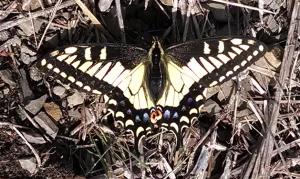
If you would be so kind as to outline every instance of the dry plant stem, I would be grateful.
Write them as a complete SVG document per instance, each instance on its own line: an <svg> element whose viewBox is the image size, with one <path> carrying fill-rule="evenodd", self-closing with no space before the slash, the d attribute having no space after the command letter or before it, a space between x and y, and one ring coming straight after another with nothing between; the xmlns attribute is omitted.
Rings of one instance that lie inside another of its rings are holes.
<svg viewBox="0 0 300 179"><path fill-rule="evenodd" d="M177 36L176 31L177 33L176 28L176 21L178 6L178 0L174 0L173 2L172 13L172 37L173 41L177 41L177 37L176 39Z"/></svg>
<svg viewBox="0 0 300 179"><path fill-rule="evenodd" d="M22 15L17 16L17 19L6 22L0 24L0 31L2 31L13 27L25 22L30 21L30 20L41 16L45 16L53 12L54 7L50 7L43 10L42 10L35 12L31 13L31 16L25 17ZM58 10L74 5L76 3L72 0L68 0L60 5L57 9Z"/></svg>
<svg viewBox="0 0 300 179"><path fill-rule="evenodd" d="M61 4L62 0L58 0L54 7L52 12L51 17L48 24L47 25L44 31L39 43L37 47L38 50L42 44L43 40L44 39L47 32L51 24L50 21L51 23L54 19L56 13L60 4Z"/></svg>
<svg viewBox="0 0 300 179"><path fill-rule="evenodd" d="M245 5L238 3L231 2L224 0L212 0L212 1L226 4L239 7L249 9L258 11L272 14L276 14L274 12L263 9L258 8L250 6Z"/></svg>
<svg viewBox="0 0 300 179"><path fill-rule="evenodd" d="M121 9L121 5L120 0L115 0L116 5L116 9L118 20L119 26L121 33L121 39L122 43L126 43L126 40L124 27L124 23Z"/></svg>
<svg viewBox="0 0 300 179"><path fill-rule="evenodd" d="M295 29L299 29L299 18L298 16L299 12L300 2L296 0L292 15L289 32L284 55L282 64L280 72L279 80L278 82L280 86L277 90L275 94L275 101L273 102L273 106L270 117L269 121L267 121L268 128L265 140L264 141L265 147L261 149L260 153L263 155L263 161L261 164L260 177L265 178L269 176L270 172L270 167L273 151L275 141L273 136L276 132L277 126L277 122L279 115L279 111L281 99L283 95L282 87L286 86L285 80L288 79L290 75L292 63L295 51L295 46L297 46L299 42L295 38L294 33L295 35Z"/></svg>
<svg viewBox="0 0 300 179"><path fill-rule="evenodd" d="M18 135L23 139L25 143L31 150L35 157L37 161L37 166L39 167L43 166L41 164L41 160L38 154L38 153L33 147L26 139L20 131L14 126L13 125L12 129L15 130Z"/></svg>
<svg viewBox="0 0 300 179"><path fill-rule="evenodd" d="M186 40L188 31L190 18L191 12L191 6L192 5L188 4L188 9L186 14L185 25L183 35L183 39L182 37L184 43Z"/></svg>

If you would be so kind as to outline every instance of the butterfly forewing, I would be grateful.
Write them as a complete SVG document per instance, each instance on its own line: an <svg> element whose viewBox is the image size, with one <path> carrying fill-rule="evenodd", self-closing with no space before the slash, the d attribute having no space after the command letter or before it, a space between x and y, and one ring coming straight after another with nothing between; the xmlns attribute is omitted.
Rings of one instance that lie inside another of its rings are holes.
<svg viewBox="0 0 300 179"><path fill-rule="evenodd" d="M47 75L55 76L55 78L65 84L69 85L74 88L98 94L103 93L107 93L117 87L118 88L126 89L128 86L122 82L131 75L132 71L136 66L136 64L143 63L146 59L147 52L143 49L140 48L122 45L108 44L100 44L102 45L73 46L60 49L52 52L41 60L36 66ZM131 81L129 78L127 81Z"/></svg>
<svg viewBox="0 0 300 179"><path fill-rule="evenodd" d="M218 39L214 39L200 40L192 41L177 45L171 47L166 50L166 54L172 57L185 73L190 75L190 77L200 85L207 87L210 87L220 83L222 83L236 75L240 72L244 70L259 58L265 54L266 48L264 44L260 42L253 39L245 39L237 37L236 38Z"/></svg>

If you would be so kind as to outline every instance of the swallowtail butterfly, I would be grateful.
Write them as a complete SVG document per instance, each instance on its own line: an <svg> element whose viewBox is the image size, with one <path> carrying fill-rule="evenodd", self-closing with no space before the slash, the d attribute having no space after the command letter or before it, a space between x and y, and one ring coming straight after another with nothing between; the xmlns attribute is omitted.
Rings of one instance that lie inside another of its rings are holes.
<svg viewBox="0 0 300 179"><path fill-rule="evenodd" d="M177 138L177 145L181 145L181 134L183 129L190 126L191 122L199 115L200 109L204 102L205 98L204 94L207 88L220 84L230 79L246 68L265 54L266 48L264 44L256 40L236 37L231 38L196 40L169 47L164 50L159 42L155 41L148 52L144 49L128 45L114 44L79 45L66 47L49 53L47 56L37 63L37 67L47 75L53 76L62 82L73 88L97 94L103 94L109 109L119 124L133 133L136 145L140 145L144 136L148 134L163 128L174 132Z"/></svg>

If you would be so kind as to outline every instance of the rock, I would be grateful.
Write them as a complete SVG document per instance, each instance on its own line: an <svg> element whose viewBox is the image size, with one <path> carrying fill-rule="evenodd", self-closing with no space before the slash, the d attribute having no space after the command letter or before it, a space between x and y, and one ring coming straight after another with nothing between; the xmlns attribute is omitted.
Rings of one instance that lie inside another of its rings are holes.
<svg viewBox="0 0 300 179"><path fill-rule="evenodd" d="M44 103L44 108L48 115L50 115L55 121L59 121L63 116L62 111L61 111L59 106L55 103L53 102L49 102L51 103Z"/></svg>
<svg viewBox="0 0 300 179"><path fill-rule="evenodd" d="M216 102L210 99L206 101L204 106L203 109L205 111L211 114L219 113L222 109Z"/></svg>
<svg viewBox="0 0 300 179"><path fill-rule="evenodd" d="M101 0L98 2L98 6L101 12L103 12L107 11L110 7L113 1L114 0Z"/></svg>
<svg viewBox="0 0 300 179"><path fill-rule="evenodd" d="M67 97L68 105L70 107L76 106L83 103L84 101L84 94L82 93L76 92L72 95Z"/></svg>
<svg viewBox="0 0 300 179"><path fill-rule="evenodd" d="M40 111L43 106L45 102L48 97L46 94L37 99L30 101L29 104L28 103L25 107L26 110L35 115L36 113L37 115L38 111Z"/></svg>
<svg viewBox="0 0 300 179"><path fill-rule="evenodd" d="M46 143L46 139L45 141L44 137L37 133L30 131L25 131L27 132L22 132L23 135L29 143L39 144L43 144Z"/></svg>
<svg viewBox="0 0 300 179"><path fill-rule="evenodd" d="M19 83L21 87L23 94L24 99L30 99L34 96L32 91L31 90L29 85L28 82L26 75L26 73L24 69L20 69L21 78L20 76L19 81Z"/></svg>
<svg viewBox="0 0 300 179"><path fill-rule="evenodd" d="M42 80L43 76L43 75L35 66L31 66L33 67L30 67L29 74L31 79L35 81L39 81Z"/></svg>
<svg viewBox="0 0 300 179"><path fill-rule="evenodd" d="M7 84L12 88L18 87L17 86L17 85L12 76L12 73L8 70L1 70L0 73L0 77L3 81L3 82Z"/></svg>
<svg viewBox="0 0 300 179"><path fill-rule="evenodd" d="M28 171L31 174L35 174L37 172L37 168L36 159L32 157L33 158L22 159L18 160L20 164L23 169Z"/></svg>
<svg viewBox="0 0 300 179"><path fill-rule="evenodd" d="M55 86L53 89L53 93L58 96L62 98L63 97L65 96L66 89L64 87L60 86Z"/></svg>
<svg viewBox="0 0 300 179"><path fill-rule="evenodd" d="M38 123L41 128L43 128L46 133L54 139L55 138L57 134L59 129L58 128L55 124L45 112L40 112L39 114L34 117L34 120Z"/></svg>
<svg viewBox="0 0 300 179"><path fill-rule="evenodd" d="M22 61L24 63L28 65L29 64L32 62L36 61L37 57L36 56L36 52L35 52L27 47L28 46L22 45L21 48L21 54L20 58Z"/></svg>

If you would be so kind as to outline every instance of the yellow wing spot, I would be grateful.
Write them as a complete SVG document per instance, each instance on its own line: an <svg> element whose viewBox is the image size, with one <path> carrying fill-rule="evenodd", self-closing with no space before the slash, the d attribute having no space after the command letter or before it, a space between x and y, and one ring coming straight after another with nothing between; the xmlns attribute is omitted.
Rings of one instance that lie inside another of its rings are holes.
<svg viewBox="0 0 300 179"><path fill-rule="evenodd" d="M122 75L121 73L113 83L112 85L114 86L118 86L123 80L127 78L130 73L130 70L126 69L128 70L124 70L122 73ZM128 85L124 88L127 88L129 84L128 82Z"/></svg>
<svg viewBox="0 0 300 179"><path fill-rule="evenodd" d="M189 124L190 121L189 120L186 116L182 116L180 119L180 123L184 122L188 124Z"/></svg>
<svg viewBox="0 0 300 179"><path fill-rule="evenodd" d="M237 71L240 67L241 66L238 65L234 66L233 71Z"/></svg>
<svg viewBox="0 0 300 179"><path fill-rule="evenodd" d="M61 55L56 57L58 61L62 61L66 59L69 55L65 54Z"/></svg>
<svg viewBox="0 0 300 179"><path fill-rule="evenodd" d="M73 55L69 57L64 61L68 64L71 64L77 57L77 55Z"/></svg>
<svg viewBox="0 0 300 179"><path fill-rule="evenodd" d="M109 83L113 83L116 79L123 71L125 69L121 64L120 62L117 62L114 66L104 78L103 80Z"/></svg>
<svg viewBox="0 0 300 179"><path fill-rule="evenodd" d="M83 89L87 91L91 91L91 87L89 86L84 86L84 88Z"/></svg>
<svg viewBox="0 0 300 179"><path fill-rule="evenodd" d="M135 80L131 80L130 85L129 83L129 87L133 94L136 94L138 91L143 81L145 72L145 68L143 64L140 64L142 65L135 68L137 69L133 71L132 75L132 79L133 79Z"/></svg>
<svg viewBox="0 0 300 179"><path fill-rule="evenodd" d="M138 137L140 133L144 131L144 128L140 126L140 128L139 126L137 130L136 131L136 136Z"/></svg>
<svg viewBox="0 0 300 179"><path fill-rule="evenodd" d="M176 133L178 133L179 129L178 125L174 122L173 121L170 125L174 130L175 128Z"/></svg>
<svg viewBox="0 0 300 179"><path fill-rule="evenodd" d="M173 106L174 102L174 89L171 85L168 90L167 98L166 101L166 105L169 106Z"/></svg>
<svg viewBox="0 0 300 179"><path fill-rule="evenodd" d="M139 96L138 94L134 96L134 103L133 103L135 108L138 109L140 109L140 105Z"/></svg>
<svg viewBox="0 0 300 179"><path fill-rule="evenodd" d="M224 46L224 42L223 41L219 41L218 48L218 53L223 53L225 48Z"/></svg>
<svg viewBox="0 0 300 179"><path fill-rule="evenodd" d="M232 52L228 52L228 54L232 60L233 59L236 57L236 54Z"/></svg>
<svg viewBox="0 0 300 179"><path fill-rule="evenodd" d="M92 93L99 95L103 94L101 92L97 90L93 90Z"/></svg>
<svg viewBox="0 0 300 179"><path fill-rule="evenodd" d="M242 44L242 39L235 38L231 40L231 43L235 45L239 45Z"/></svg>
<svg viewBox="0 0 300 179"><path fill-rule="evenodd" d="M105 47L101 49L100 54L99 56L100 60L105 60L107 57L107 48Z"/></svg>
<svg viewBox="0 0 300 179"><path fill-rule="evenodd" d="M256 42L254 40L248 40L248 44L252 45Z"/></svg>
<svg viewBox="0 0 300 179"><path fill-rule="evenodd" d="M60 51L56 50L52 52L51 51L50 56L52 56L53 57L58 55L60 53L58 52Z"/></svg>
<svg viewBox="0 0 300 179"><path fill-rule="evenodd" d="M216 81L214 81L208 86L211 87L215 86L218 82Z"/></svg>
<svg viewBox="0 0 300 179"><path fill-rule="evenodd" d="M197 81L201 78L207 74L206 70L198 63L194 57L189 61L191 62L188 62L188 67L198 76L198 80Z"/></svg>
<svg viewBox="0 0 300 179"><path fill-rule="evenodd" d="M117 101L113 99L110 99L108 102L108 104L112 104L116 106L117 105Z"/></svg>
<svg viewBox="0 0 300 179"><path fill-rule="evenodd" d="M83 63L78 69L82 71L83 72L85 72L92 66L93 62L89 61L87 61Z"/></svg>
<svg viewBox="0 0 300 179"><path fill-rule="evenodd" d="M179 97L179 93L175 91L174 94L174 105L173 103L174 107L180 106L179 105L180 101Z"/></svg>
<svg viewBox="0 0 300 179"><path fill-rule="evenodd" d="M219 79L219 82L221 82L225 80L225 76L221 76Z"/></svg>
<svg viewBox="0 0 300 179"><path fill-rule="evenodd" d="M70 54L74 53L78 50L77 49L76 47L67 47L69 48L65 48L64 52L65 50L65 53Z"/></svg>
<svg viewBox="0 0 300 179"><path fill-rule="evenodd" d="M200 60L203 65L208 72L211 72L216 68L208 62L205 58L201 57L200 56Z"/></svg>
<svg viewBox="0 0 300 179"><path fill-rule="evenodd" d="M80 61L79 60L73 63L72 64L73 67L76 68L80 65Z"/></svg>
<svg viewBox="0 0 300 179"><path fill-rule="evenodd" d="M218 68L219 68L223 65L220 61L215 58L211 56L208 57L208 58L212 64Z"/></svg>
<svg viewBox="0 0 300 179"><path fill-rule="evenodd" d="M197 102L201 100L203 100L203 96L202 95L198 95L196 98L196 100Z"/></svg>
<svg viewBox="0 0 300 179"><path fill-rule="evenodd" d="M256 49L253 53L254 56L258 55L258 51Z"/></svg>
<svg viewBox="0 0 300 179"><path fill-rule="evenodd" d="M139 94L139 99L140 101L139 102L141 109L146 108L147 108L147 103L145 95L144 90L142 87L139 91L138 96Z"/></svg>
<svg viewBox="0 0 300 179"><path fill-rule="evenodd" d="M230 61L230 58L227 56L223 54L218 54L217 57L225 64Z"/></svg>
<svg viewBox="0 0 300 179"><path fill-rule="evenodd" d="M249 45L239 45L240 48L246 51L247 50L249 49Z"/></svg>
<svg viewBox="0 0 300 179"><path fill-rule="evenodd" d="M46 59L44 59L41 61L41 65L44 66L47 64Z"/></svg>
<svg viewBox="0 0 300 179"><path fill-rule="evenodd" d="M131 79L131 76L129 76L122 81L120 79L120 84L117 86L123 91L127 91L130 95L128 87L130 83Z"/></svg>
<svg viewBox="0 0 300 179"><path fill-rule="evenodd" d="M64 78L68 77L66 76L68 75L64 72L61 72L60 75Z"/></svg>
<svg viewBox="0 0 300 179"><path fill-rule="evenodd" d="M111 66L111 62L107 63L102 69L101 67L101 70L94 76L100 80L102 79L110 67Z"/></svg>
<svg viewBox="0 0 300 179"><path fill-rule="evenodd" d="M132 125L133 127L134 123L133 120L129 119L127 121L126 119L125 126L126 127L131 126Z"/></svg>
<svg viewBox="0 0 300 179"><path fill-rule="evenodd" d="M183 71L183 75L184 74L191 78L195 81L198 82L199 80L199 79L196 75L196 74L191 71L191 69L185 66L182 67Z"/></svg>
<svg viewBox="0 0 300 179"><path fill-rule="evenodd" d="M233 72L232 71L228 71L226 74L227 77L233 74Z"/></svg>
<svg viewBox="0 0 300 179"><path fill-rule="evenodd" d="M68 79L70 82L74 83L75 82L75 78L73 76L69 76Z"/></svg>
<svg viewBox="0 0 300 179"><path fill-rule="evenodd" d="M114 115L117 117L119 117L124 118L125 116L123 112L119 111ZM124 124L123 125L124 127Z"/></svg>
<svg viewBox="0 0 300 179"><path fill-rule="evenodd" d="M83 85L83 83L79 81L75 81L77 82L75 84L80 87L84 86Z"/></svg>
<svg viewBox="0 0 300 179"><path fill-rule="evenodd" d="M245 61L244 59L241 63L241 66L245 66L247 63L246 59Z"/></svg>
<svg viewBox="0 0 300 179"><path fill-rule="evenodd" d="M199 111L195 108L192 108L189 112L190 115L195 114L199 113L197 112Z"/></svg>
<svg viewBox="0 0 300 179"><path fill-rule="evenodd" d="M89 47L85 49L85 51L84 56L86 60L92 60L91 53L91 47Z"/></svg>
<svg viewBox="0 0 300 179"><path fill-rule="evenodd" d="M58 68L54 68L53 71L56 73L60 73L60 70Z"/></svg>
<svg viewBox="0 0 300 179"><path fill-rule="evenodd" d="M175 89L175 90L179 92L181 89L183 85L183 82L181 78L180 71L174 66L176 65L171 62L169 62L168 65L168 76L172 84Z"/></svg>
<svg viewBox="0 0 300 179"><path fill-rule="evenodd" d="M184 81L185 86L189 87L188 88L194 84L192 83L196 82L194 80L183 73L182 72L181 76L183 83Z"/></svg>
<svg viewBox="0 0 300 179"><path fill-rule="evenodd" d="M264 46L263 45L259 45L259 50L262 51L264 50Z"/></svg>
<svg viewBox="0 0 300 179"><path fill-rule="evenodd" d="M49 63L47 66L48 69L52 69L53 67L53 65Z"/></svg>
<svg viewBox="0 0 300 179"><path fill-rule="evenodd" d="M244 52L240 49L236 47L231 47L232 50L238 54L242 54L240 53Z"/></svg>
<svg viewBox="0 0 300 179"><path fill-rule="evenodd" d="M208 45L205 41L204 43L204 49L203 53L206 54L210 54L211 51L209 47L209 43Z"/></svg>
<svg viewBox="0 0 300 179"><path fill-rule="evenodd" d="M86 73L90 75L90 76L94 76L95 74L100 68L102 64L103 63L98 63L96 64L89 69Z"/></svg>
<svg viewBox="0 0 300 179"><path fill-rule="evenodd" d="M251 61L252 57L253 58L250 54L247 58L248 61Z"/></svg>

